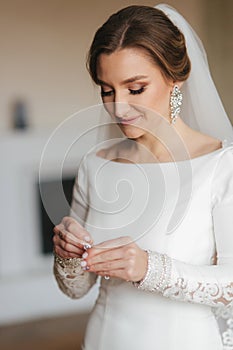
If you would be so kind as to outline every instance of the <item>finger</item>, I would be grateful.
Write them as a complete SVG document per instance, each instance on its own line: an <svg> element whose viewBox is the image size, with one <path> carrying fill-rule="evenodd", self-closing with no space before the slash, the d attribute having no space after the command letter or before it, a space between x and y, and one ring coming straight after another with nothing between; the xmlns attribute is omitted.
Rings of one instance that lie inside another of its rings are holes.
<svg viewBox="0 0 233 350"><path fill-rule="evenodd" d="M54 246L59 246L61 248L65 251L74 253L82 255L83 254L85 250L84 251L84 246L81 245L79 248L78 246L68 242L62 239L57 235L54 235L53 240Z"/></svg>
<svg viewBox="0 0 233 350"><path fill-rule="evenodd" d="M71 217L64 217L61 224L65 227L64 228L78 238L90 243L91 244L93 244L93 240L90 234L78 221Z"/></svg>
<svg viewBox="0 0 233 350"><path fill-rule="evenodd" d="M80 229L79 234L75 234L71 231L66 228L63 224L58 224L60 225L55 226L53 230L56 235L57 233L59 237L64 240L67 241L73 242L75 244L85 244L89 245L93 244L93 240L88 237L87 236L86 232L84 229Z"/></svg>
<svg viewBox="0 0 233 350"><path fill-rule="evenodd" d="M75 236L74 234L66 229L61 229L58 234L60 238L64 241L68 243L72 243L77 245L81 247L86 242L80 237Z"/></svg>
<svg viewBox="0 0 233 350"><path fill-rule="evenodd" d="M65 226L67 227L68 226L73 223L77 224L75 225L77 226L81 228L82 228L82 225L76 220L72 217L70 216L67 216L63 217L63 218L61 223Z"/></svg>
<svg viewBox="0 0 233 350"><path fill-rule="evenodd" d="M53 227L53 232L56 234L58 234L59 230L58 226L60 225L57 225Z"/></svg>
<svg viewBox="0 0 233 350"><path fill-rule="evenodd" d="M64 250L59 246L55 246L54 249L55 253L62 258L80 258L82 257L81 254L70 252L68 252Z"/></svg>
<svg viewBox="0 0 233 350"><path fill-rule="evenodd" d="M100 263L91 265L87 265L89 266L89 271L97 273L102 272L109 275L112 271L121 269L125 269L126 265L126 263L124 260L120 259L120 260L107 261Z"/></svg>
<svg viewBox="0 0 233 350"><path fill-rule="evenodd" d="M81 255L83 254L85 250L82 248L80 248L69 243L65 242L61 240L60 241L59 247L60 247L65 251L70 252L68 253L73 253Z"/></svg>
<svg viewBox="0 0 233 350"><path fill-rule="evenodd" d="M124 257L124 252L122 248L108 249L103 250L97 249L94 247L89 250L88 249L88 254L86 259L88 263L88 265L90 265L103 262L116 260L125 258Z"/></svg>
<svg viewBox="0 0 233 350"><path fill-rule="evenodd" d="M133 241L131 237L127 236L123 236L115 239L108 240L100 243L94 246L94 248L99 249L104 249L117 248L122 247L126 245L131 244Z"/></svg>
<svg viewBox="0 0 233 350"><path fill-rule="evenodd" d="M68 231L61 226L58 227L60 228L59 230L55 230L56 232L57 237L62 241L78 247L82 249L84 248L86 249L90 248L91 245L90 244L83 240L78 238Z"/></svg>

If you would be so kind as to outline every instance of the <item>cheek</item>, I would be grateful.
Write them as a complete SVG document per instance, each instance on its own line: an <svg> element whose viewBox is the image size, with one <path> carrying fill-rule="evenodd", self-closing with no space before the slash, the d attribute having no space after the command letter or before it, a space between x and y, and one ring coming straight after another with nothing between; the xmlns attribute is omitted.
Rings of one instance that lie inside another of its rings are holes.
<svg viewBox="0 0 233 350"><path fill-rule="evenodd" d="M151 91L150 96L148 96L147 103L148 101L148 106L156 111L160 114L163 114L168 112L170 100L170 89L166 86L167 87L162 87L158 90Z"/></svg>
<svg viewBox="0 0 233 350"><path fill-rule="evenodd" d="M103 105L106 111L111 117L112 118L114 118L114 111L115 113L114 103L112 102L104 102L104 100L101 101L103 101Z"/></svg>

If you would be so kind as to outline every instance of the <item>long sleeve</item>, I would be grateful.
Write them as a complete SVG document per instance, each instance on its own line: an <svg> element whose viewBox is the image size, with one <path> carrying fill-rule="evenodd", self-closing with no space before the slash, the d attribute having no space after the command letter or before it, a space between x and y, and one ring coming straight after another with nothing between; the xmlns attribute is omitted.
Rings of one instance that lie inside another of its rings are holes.
<svg viewBox="0 0 233 350"><path fill-rule="evenodd" d="M189 264L172 258L167 255L152 251L148 251L148 269L145 277L140 283L133 283L140 289L159 293L168 298L185 302L204 304L216 308L220 307L229 308L233 307L233 147L226 151L218 162L213 176L211 193L213 229L215 238L217 258L217 264L200 266Z"/></svg>
<svg viewBox="0 0 233 350"><path fill-rule="evenodd" d="M59 287L63 293L72 298L80 298L86 294L95 283L97 279L97 275L91 272L83 271L80 264L82 260L82 258L63 259L56 255L55 254L54 261L54 265L53 269L55 277ZM73 189L73 193L70 214L70 216L76 219L80 224L84 226L86 218L88 211L88 176L85 159L80 164Z"/></svg>

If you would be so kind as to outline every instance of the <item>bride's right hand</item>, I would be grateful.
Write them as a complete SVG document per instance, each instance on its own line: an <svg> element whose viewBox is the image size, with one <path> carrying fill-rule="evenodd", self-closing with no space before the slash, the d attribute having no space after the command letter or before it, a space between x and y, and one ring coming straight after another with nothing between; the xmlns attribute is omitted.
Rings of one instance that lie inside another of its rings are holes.
<svg viewBox="0 0 233 350"><path fill-rule="evenodd" d="M85 245L92 245L93 243L92 237L90 235L85 229L85 228L78 223L74 218L66 216L62 219L61 223L55 226L53 230L55 234L53 235L54 250L56 254L63 258L74 258L81 257L85 250Z"/></svg>

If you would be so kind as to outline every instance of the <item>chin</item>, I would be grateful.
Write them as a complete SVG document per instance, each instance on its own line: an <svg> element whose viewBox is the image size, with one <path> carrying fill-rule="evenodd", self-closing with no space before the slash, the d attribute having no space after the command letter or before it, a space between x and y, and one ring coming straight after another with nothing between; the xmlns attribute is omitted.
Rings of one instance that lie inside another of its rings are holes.
<svg viewBox="0 0 233 350"><path fill-rule="evenodd" d="M143 129L142 131L141 129L134 126L129 125L125 126L119 125L119 126L121 130L127 138L134 139L136 139L144 135Z"/></svg>

